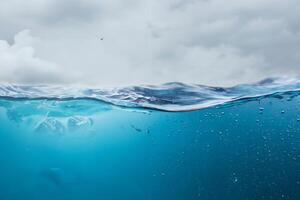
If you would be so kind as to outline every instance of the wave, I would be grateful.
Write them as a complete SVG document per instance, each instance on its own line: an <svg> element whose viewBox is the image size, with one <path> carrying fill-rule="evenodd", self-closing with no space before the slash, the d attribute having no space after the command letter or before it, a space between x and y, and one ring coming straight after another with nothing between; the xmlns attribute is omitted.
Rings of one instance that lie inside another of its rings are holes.
<svg viewBox="0 0 300 200"><path fill-rule="evenodd" d="M224 104L243 99L248 99L281 93L300 91L300 78L268 78L256 83L250 84L243 84L230 87L216 87L194 84L187 84L176 82L172 82L157 86L151 85L135 86L110 89L80 88L56 86L44 85L27 85L5 84L0 84L0 98L23 99L55 99L59 100L80 99L93 99L113 104L119 106L156 109L164 111L187 111L200 109Z"/></svg>

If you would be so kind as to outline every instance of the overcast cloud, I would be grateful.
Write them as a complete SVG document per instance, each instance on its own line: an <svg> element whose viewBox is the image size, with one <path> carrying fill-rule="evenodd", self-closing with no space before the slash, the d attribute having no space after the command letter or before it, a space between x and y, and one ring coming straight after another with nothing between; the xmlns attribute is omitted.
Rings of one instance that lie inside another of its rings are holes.
<svg viewBox="0 0 300 200"><path fill-rule="evenodd" d="M27 83L82 84L98 87L140 84L157 84L174 81L214 85L231 85L243 82L253 82L263 78L274 76L294 76L300 74L300 2L296 0L156 0L130 0L126 1L118 0L103 1L93 0L13 0L7 1L1 0L0 13L0 82Z"/></svg>

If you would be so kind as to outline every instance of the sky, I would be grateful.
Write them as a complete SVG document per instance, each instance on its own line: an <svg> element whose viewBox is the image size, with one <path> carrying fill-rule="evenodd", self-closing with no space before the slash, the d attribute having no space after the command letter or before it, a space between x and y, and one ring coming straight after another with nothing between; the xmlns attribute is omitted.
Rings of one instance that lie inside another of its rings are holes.
<svg viewBox="0 0 300 200"><path fill-rule="evenodd" d="M116 86L146 84L160 84L168 82L180 82L220 86L228 86L244 83L254 82L268 77L289 76L300 75L300 0L125 0L111 0L107 1L91 0L0 0L0 82L7 83L30 84L42 84L85 85L96 87Z"/></svg>

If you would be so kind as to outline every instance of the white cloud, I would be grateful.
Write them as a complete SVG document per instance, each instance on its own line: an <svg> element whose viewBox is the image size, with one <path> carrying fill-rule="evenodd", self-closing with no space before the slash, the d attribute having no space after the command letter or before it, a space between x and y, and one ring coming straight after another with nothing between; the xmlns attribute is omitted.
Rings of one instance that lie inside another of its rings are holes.
<svg viewBox="0 0 300 200"><path fill-rule="evenodd" d="M11 46L7 41L0 40L0 79L1 81L21 83L50 83L61 82L62 78L60 75L60 71L57 65L55 64L39 58L35 56L35 52L32 45L37 41L30 34L29 30L24 30L16 35L14 38L14 42Z"/></svg>
<svg viewBox="0 0 300 200"><path fill-rule="evenodd" d="M251 82L270 76L293 75L300 74L300 26L298 22L300 15L300 2L296 0L244 0L167 0L163 1L155 0L130 0L125 2L120 0L103 1L65 0L31 0L26 2L19 0L11 0L2 4L0 8L0 26L5 28L0 30L0 37L10 42L13 34L27 28L40 38L40 42L28 41L24 43L29 37L21 39L10 46L2 40L1 47L0 59L4 59L6 54L10 54L10 66L16 66L2 68L4 62L0 62L0 81L35 82L60 82L68 78L67 82L94 85L92 86L140 84L148 83L155 84L172 81L179 81L215 85L230 85L242 82ZM15 76L12 71L18 72L19 76ZM99 41L98 37L104 37L103 41ZM50 69L52 75L47 75Z"/></svg>

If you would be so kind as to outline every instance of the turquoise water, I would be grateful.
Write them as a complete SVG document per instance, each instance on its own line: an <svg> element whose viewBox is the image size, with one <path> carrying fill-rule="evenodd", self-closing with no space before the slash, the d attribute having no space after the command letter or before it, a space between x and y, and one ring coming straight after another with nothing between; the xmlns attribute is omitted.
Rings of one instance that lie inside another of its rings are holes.
<svg viewBox="0 0 300 200"><path fill-rule="evenodd" d="M139 86L110 89L66 88L59 86L48 86L0 85L0 200L18 200L22 199L39 200L133 200L137 199L154 200L274 200L281 199L300 200L300 79L270 78L257 83L240 85L228 88L170 83L159 86Z"/></svg>
<svg viewBox="0 0 300 200"><path fill-rule="evenodd" d="M48 99L24 99L0 98L0 200L28 199L33 200L53 200L114 199L131 200L135 199L164 200L183 200L190 199L215 200L300 199L300 97L298 92L290 92L281 94L241 100L188 112L168 112L144 108L124 107L90 99L70 99L66 100Z"/></svg>

